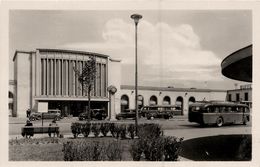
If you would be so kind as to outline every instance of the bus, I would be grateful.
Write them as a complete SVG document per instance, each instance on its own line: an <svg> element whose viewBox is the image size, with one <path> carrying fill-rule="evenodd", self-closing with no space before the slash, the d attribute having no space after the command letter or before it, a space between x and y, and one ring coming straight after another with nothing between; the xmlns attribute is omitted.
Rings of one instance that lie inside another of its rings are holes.
<svg viewBox="0 0 260 167"><path fill-rule="evenodd" d="M148 118L146 119L162 118L167 119L171 118L175 115L180 115L182 114L182 110L181 110L180 106L174 105L149 105L151 106L146 106L142 107L141 112L142 116Z"/></svg>
<svg viewBox="0 0 260 167"><path fill-rule="evenodd" d="M245 125L250 121L250 112L249 107L245 104L236 103L232 102L228 102L222 101L224 102L216 101L210 101L208 102L196 102L192 104L189 105L188 118L189 122L195 122L200 124L201 125L210 125L214 124L218 127L220 127L224 124L236 124L241 123Z"/></svg>

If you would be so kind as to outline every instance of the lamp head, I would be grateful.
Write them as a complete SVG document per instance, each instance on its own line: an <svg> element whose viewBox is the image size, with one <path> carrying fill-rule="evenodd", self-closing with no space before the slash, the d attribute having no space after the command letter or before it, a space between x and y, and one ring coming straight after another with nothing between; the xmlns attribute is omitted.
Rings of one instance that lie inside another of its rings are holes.
<svg viewBox="0 0 260 167"><path fill-rule="evenodd" d="M142 17L143 16L138 14L135 14L131 15L131 17L134 21L136 25L137 25L139 21Z"/></svg>

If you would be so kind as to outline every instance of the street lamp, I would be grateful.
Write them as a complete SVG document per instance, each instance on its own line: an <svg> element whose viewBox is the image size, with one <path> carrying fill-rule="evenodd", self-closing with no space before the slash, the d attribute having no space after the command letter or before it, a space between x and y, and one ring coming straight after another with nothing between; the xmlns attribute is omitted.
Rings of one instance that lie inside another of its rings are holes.
<svg viewBox="0 0 260 167"><path fill-rule="evenodd" d="M138 133L138 126L137 128L138 124L138 78L137 63L137 26L139 21L142 17L143 16L138 14L135 14L131 15L131 17L134 21L135 23L135 104L136 116L135 120L136 132L136 136Z"/></svg>

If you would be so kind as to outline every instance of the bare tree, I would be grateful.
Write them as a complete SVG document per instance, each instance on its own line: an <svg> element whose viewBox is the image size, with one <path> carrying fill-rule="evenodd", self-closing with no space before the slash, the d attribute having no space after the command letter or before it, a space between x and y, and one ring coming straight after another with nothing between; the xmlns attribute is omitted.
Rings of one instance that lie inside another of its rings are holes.
<svg viewBox="0 0 260 167"><path fill-rule="evenodd" d="M74 68L74 70L77 77L78 75L78 79L82 86L83 91L88 97L88 110L87 108L88 116L88 120L92 119L91 118L91 110L90 106L91 100L91 91L94 89L92 89L94 86L96 78L96 60L94 56L90 56L89 59L83 65L82 71L77 70L79 69Z"/></svg>

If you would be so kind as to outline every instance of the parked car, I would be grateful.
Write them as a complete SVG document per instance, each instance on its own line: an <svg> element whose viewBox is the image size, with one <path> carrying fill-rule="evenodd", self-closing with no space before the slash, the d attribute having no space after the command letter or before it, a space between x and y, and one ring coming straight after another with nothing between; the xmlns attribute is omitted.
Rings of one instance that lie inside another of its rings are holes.
<svg viewBox="0 0 260 167"><path fill-rule="evenodd" d="M131 118L131 119L135 119L136 117L136 113L135 109L125 109L124 111L118 114L116 114L116 119L119 120ZM140 110L139 112L139 117L141 117Z"/></svg>
<svg viewBox="0 0 260 167"><path fill-rule="evenodd" d="M148 119L161 118L167 119L171 118L175 115L180 115L181 111L176 105L154 105L152 106L144 106L141 110L142 115L144 116Z"/></svg>
<svg viewBox="0 0 260 167"><path fill-rule="evenodd" d="M57 121L63 118L63 116L61 114L61 110L57 109L49 109L48 112L35 112L30 115L29 120L32 121L43 119L53 119Z"/></svg>
<svg viewBox="0 0 260 167"><path fill-rule="evenodd" d="M106 110L102 109L91 109L91 119L95 119L102 120L106 118L107 116ZM80 114L79 115L79 120L86 120L88 117L88 112L84 112Z"/></svg>

